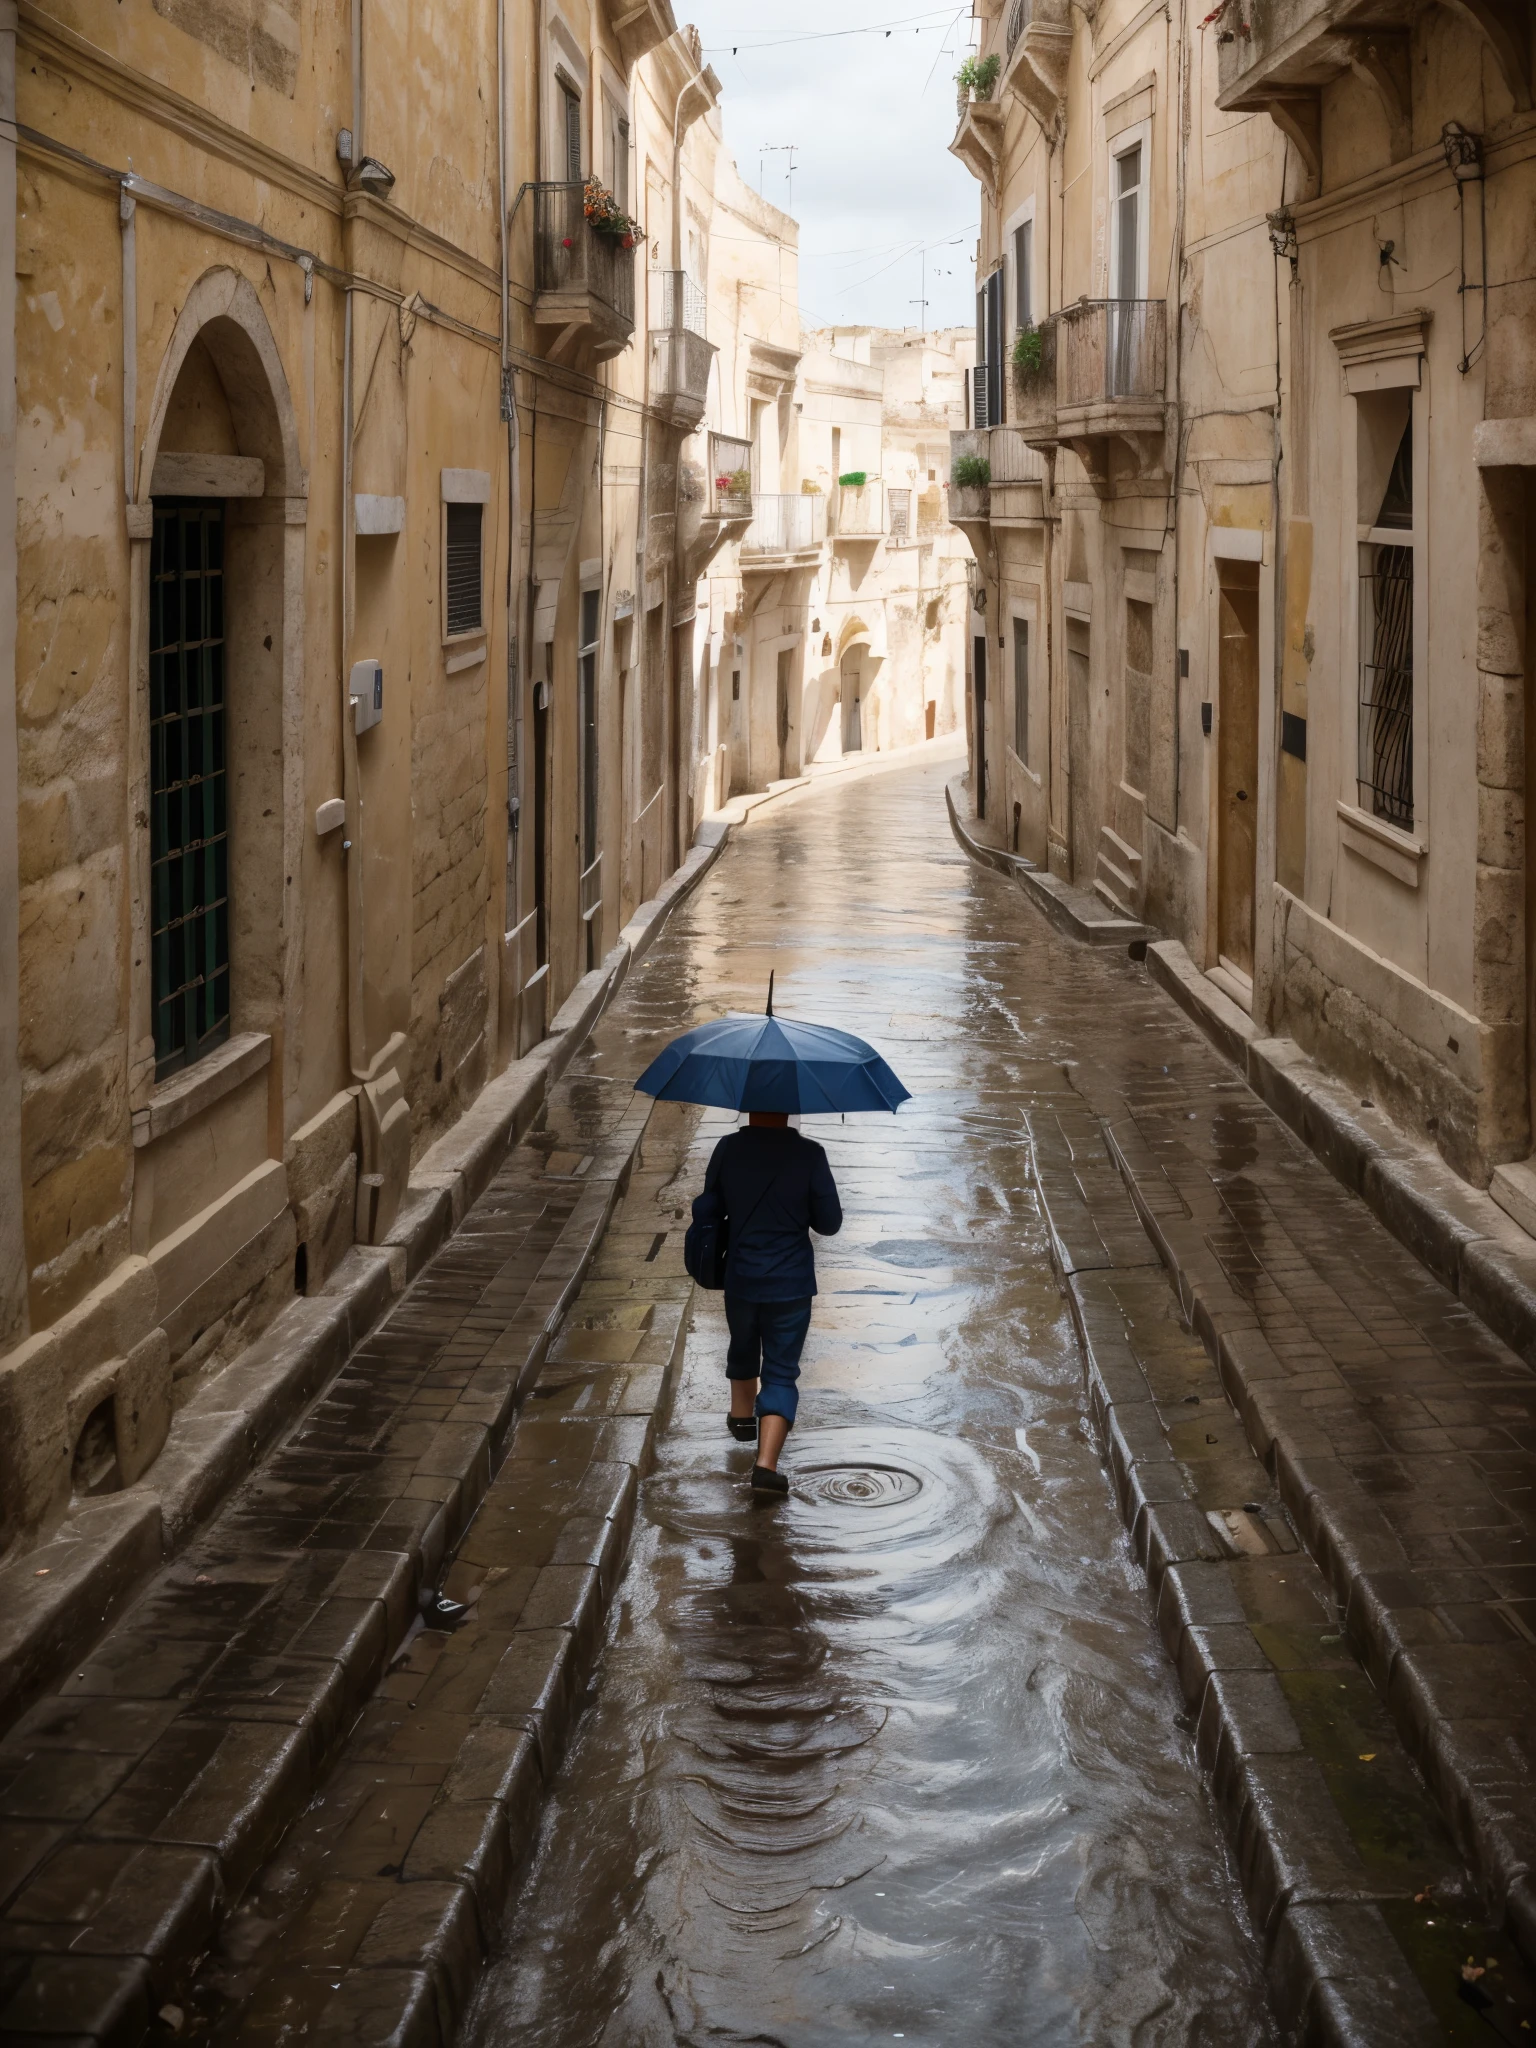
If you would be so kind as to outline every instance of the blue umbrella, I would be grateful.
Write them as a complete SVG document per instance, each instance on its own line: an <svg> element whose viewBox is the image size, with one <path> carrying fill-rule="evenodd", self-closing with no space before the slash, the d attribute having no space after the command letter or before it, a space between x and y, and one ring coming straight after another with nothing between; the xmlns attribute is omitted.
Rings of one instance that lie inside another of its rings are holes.
<svg viewBox="0 0 1536 2048"><path fill-rule="evenodd" d="M635 1088L658 1098L744 1111L817 1113L859 1111L894 1111L910 1094L887 1064L863 1039L830 1027L773 1016L771 977L767 1010L762 1016L733 1013L683 1034L658 1056L635 1083Z"/></svg>

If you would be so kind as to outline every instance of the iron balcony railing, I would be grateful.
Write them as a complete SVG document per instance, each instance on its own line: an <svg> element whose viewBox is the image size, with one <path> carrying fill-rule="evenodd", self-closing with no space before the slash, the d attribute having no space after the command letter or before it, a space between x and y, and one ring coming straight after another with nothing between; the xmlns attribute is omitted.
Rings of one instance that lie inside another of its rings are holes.
<svg viewBox="0 0 1536 2048"><path fill-rule="evenodd" d="M825 499L817 493L754 494L752 498L753 521L742 543L744 553L775 555L803 552L818 546L825 536Z"/></svg>
<svg viewBox="0 0 1536 2048"><path fill-rule="evenodd" d="M623 237L598 231L586 218L582 182L539 183L534 186L535 293L586 293L601 302L618 320L633 329L636 308L634 248L625 248Z"/></svg>
<svg viewBox="0 0 1536 2048"><path fill-rule="evenodd" d="M743 439L712 432L710 436L710 514L716 519L749 519L754 511L751 485L752 444Z"/></svg>
<svg viewBox="0 0 1536 2048"><path fill-rule="evenodd" d="M837 486L835 501L835 531L838 536L852 538L880 536L884 530L884 494L881 482L873 481L857 486Z"/></svg>
<svg viewBox="0 0 1536 2048"><path fill-rule="evenodd" d="M1162 399L1166 380L1166 307L1164 301L1131 299L1083 300L1061 310L1057 391L1061 407L1079 407L1130 399Z"/></svg>
<svg viewBox="0 0 1536 2048"><path fill-rule="evenodd" d="M1044 482L1044 462L1040 451L1028 443L1017 427L995 427L990 431L990 479L992 487Z"/></svg>
<svg viewBox="0 0 1536 2048"><path fill-rule="evenodd" d="M1054 317L1045 319L1031 329L1021 330L1013 349L1013 423L1026 432L1047 432L1053 430L1058 400L1058 327Z"/></svg>
<svg viewBox="0 0 1536 2048"><path fill-rule="evenodd" d="M1023 32L1030 24L1033 12L1033 0L1012 0L1006 31L1006 52L1011 56Z"/></svg>
<svg viewBox="0 0 1536 2048"><path fill-rule="evenodd" d="M663 329L691 334L701 339L706 338L706 299L702 289L685 271L653 270L650 274L650 325L653 331Z"/></svg>

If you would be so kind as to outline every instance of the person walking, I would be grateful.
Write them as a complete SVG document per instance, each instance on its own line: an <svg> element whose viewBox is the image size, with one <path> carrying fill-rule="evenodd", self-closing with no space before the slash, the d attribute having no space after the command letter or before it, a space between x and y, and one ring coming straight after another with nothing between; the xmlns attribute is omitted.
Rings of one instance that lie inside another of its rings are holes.
<svg viewBox="0 0 1536 2048"><path fill-rule="evenodd" d="M750 1485L757 1492L786 1495L789 1484L777 1464L797 1414L799 1366L817 1290L810 1233L834 1236L843 1224L840 1201L824 1147L789 1126L789 1114L754 1110L747 1125L721 1138L713 1151L693 1214L723 1215L728 1237L724 1290L729 1339L726 1368L731 1392L728 1425L733 1438L758 1444Z"/></svg>

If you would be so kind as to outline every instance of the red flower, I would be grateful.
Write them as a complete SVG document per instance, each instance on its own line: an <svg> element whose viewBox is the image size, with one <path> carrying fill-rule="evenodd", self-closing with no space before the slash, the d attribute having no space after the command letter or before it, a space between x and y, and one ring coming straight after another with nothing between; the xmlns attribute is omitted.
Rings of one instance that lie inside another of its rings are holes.
<svg viewBox="0 0 1536 2048"><path fill-rule="evenodd" d="M568 250L573 247L573 242L571 238L564 238L562 242L562 247Z"/></svg>

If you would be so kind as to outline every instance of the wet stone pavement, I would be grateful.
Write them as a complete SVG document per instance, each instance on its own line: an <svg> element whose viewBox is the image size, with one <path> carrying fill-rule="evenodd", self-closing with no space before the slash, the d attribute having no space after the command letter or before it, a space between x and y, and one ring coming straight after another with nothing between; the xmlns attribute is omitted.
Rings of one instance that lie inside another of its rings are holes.
<svg viewBox="0 0 1536 2048"><path fill-rule="evenodd" d="M548 1808L536 1861L467 2024L475 2048L515 2044L1136 2042L1254 2044L1276 2040L1259 1950L1196 1756L1191 1727L1086 1414L1082 1363L1031 1178L1024 1115L1031 1088L1063 1088L1060 1038L1103 1002L1103 985L1072 993L1080 954L968 865L947 834L938 773L894 774L807 804L745 835L672 922L660 946L685 993L677 1019L759 1005L773 968L776 1008L841 1024L874 1038L915 1093L896 1120L816 1121L844 1196L845 1230L817 1248L820 1283L784 1504L761 1504L745 1488L752 1455L725 1434L724 1327L718 1297L697 1297L674 1413L641 1493L632 1552L591 1700ZM1037 943L1068 990L1066 1014L1048 1023L1034 1013ZM725 1117L703 1120L668 1218L675 1229Z"/></svg>
<svg viewBox="0 0 1536 2048"><path fill-rule="evenodd" d="M0 1743L0 2048L202 2040L227 2048L792 2044L1436 2042L1530 2039L1536 2004L1514 1948L1483 1914L1521 1870L1529 1816L1533 1373L1478 1326L1268 1114L1136 964L1057 935L1005 879L971 867L947 831L941 769L916 769L829 791L750 826L677 910L486 1195L285 1444L71 1678ZM750 1452L727 1438L720 1298L691 1294L680 1260L687 1203L727 1117L634 1101L629 1082L666 1038L723 1008L760 1008L771 969L779 1007L874 1038L915 1093L896 1119L820 1120L848 1220L817 1254L821 1282L783 1503L750 1496ZM1405 1671L1445 1740L1417 1761L1403 1742Z"/></svg>

